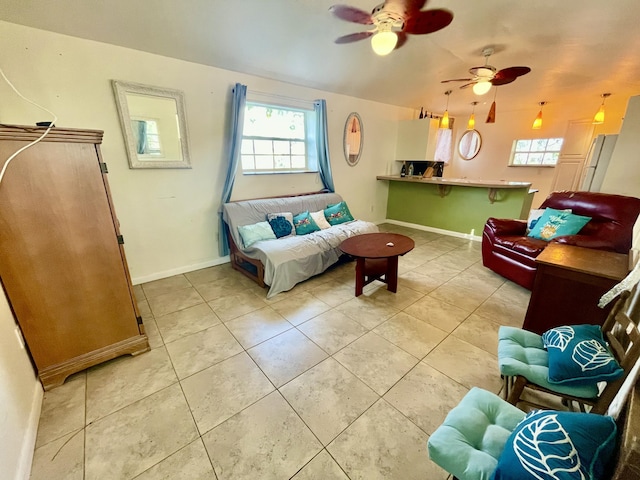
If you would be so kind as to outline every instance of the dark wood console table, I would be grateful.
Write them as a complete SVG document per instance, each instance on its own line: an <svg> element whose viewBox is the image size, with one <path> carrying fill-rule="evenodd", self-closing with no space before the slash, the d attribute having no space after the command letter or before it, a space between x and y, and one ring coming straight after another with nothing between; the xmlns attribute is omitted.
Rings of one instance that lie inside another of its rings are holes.
<svg viewBox="0 0 640 480"><path fill-rule="evenodd" d="M553 327L562 325L589 324L602 325L613 303L602 309L597 306L600 297L626 276L629 271L629 255L552 243L536 258L537 271L528 308L523 325L524 329L540 334Z"/></svg>

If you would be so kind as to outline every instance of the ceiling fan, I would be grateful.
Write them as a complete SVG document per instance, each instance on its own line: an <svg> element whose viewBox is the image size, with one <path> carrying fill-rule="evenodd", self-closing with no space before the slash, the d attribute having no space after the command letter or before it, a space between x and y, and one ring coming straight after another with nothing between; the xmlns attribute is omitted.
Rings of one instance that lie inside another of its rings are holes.
<svg viewBox="0 0 640 480"><path fill-rule="evenodd" d="M494 48L488 47L482 51L485 58L485 65L471 68L469 71L473 78L464 78L444 80L440 83L457 82L469 82L459 88L464 89L473 86L473 90L476 95L482 95L488 92L492 86L498 86L507 84L516 80L519 76L523 76L531 71L530 67L522 66L515 66L502 69L498 71L496 68L488 64L488 57L494 53Z"/></svg>
<svg viewBox="0 0 640 480"><path fill-rule="evenodd" d="M370 13L357 8L345 5L333 5L329 10L337 17L343 20L364 25L374 25L374 29L342 36L334 41L338 44L349 43L371 37L372 48L377 55L386 55L406 42L408 34L416 35L432 33L449 25L453 19L453 15L450 11L443 9L420 10L428 0L388 0L375 7Z"/></svg>

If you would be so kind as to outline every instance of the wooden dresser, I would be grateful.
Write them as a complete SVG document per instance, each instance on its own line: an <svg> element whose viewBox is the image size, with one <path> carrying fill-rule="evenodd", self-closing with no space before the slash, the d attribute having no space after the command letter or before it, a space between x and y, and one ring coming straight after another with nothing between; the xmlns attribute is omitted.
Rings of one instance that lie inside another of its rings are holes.
<svg viewBox="0 0 640 480"><path fill-rule="evenodd" d="M533 288L523 328L541 334L551 328L562 325L591 324L602 325L614 303L601 310L597 305L601 296L624 278L629 272L629 259L628 255L605 251L554 243L550 243L536 259L537 270Z"/></svg>
<svg viewBox="0 0 640 480"><path fill-rule="evenodd" d="M0 278L45 390L63 383L70 374L124 354L137 354L148 350L149 346L133 292L116 216L110 194L106 166L102 161L99 146L102 140L102 131L54 128L42 141L22 152L10 163L0 186ZM40 136L46 128L0 125L0 167L17 150Z"/></svg>

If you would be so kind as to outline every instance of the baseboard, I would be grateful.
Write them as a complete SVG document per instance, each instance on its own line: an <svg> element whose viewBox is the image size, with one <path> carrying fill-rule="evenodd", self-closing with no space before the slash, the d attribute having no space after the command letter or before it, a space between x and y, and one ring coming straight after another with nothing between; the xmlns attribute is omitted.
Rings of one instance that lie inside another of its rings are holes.
<svg viewBox="0 0 640 480"><path fill-rule="evenodd" d="M132 277L132 284L136 285L139 284L161 279L176 275L214 266L220 265L230 262L230 257L228 256L216 258L216 259L201 263L188 265L143 276L136 277Z"/></svg>
<svg viewBox="0 0 640 480"><path fill-rule="evenodd" d="M205 262L180 267L143 276L136 277L132 277L132 284L136 285L139 284L161 279L176 275L190 272L201 269L224 264L230 262L230 257L226 256ZM386 219L376 224L389 223L425 231L462 238L475 241L481 241L483 237L467 234L416 224L390 219Z"/></svg>
<svg viewBox="0 0 640 480"><path fill-rule="evenodd" d="M34 392L31 409L26 430L24 433L23 440L18 468L15 479L18 480L28 480L30 477L34 452L44 392L40 382L35 380Z"/></svg>
<svg viewBox="0 0 640 480"><path fill-rule="evenodd" d="M390 219L385 219L382 223L389 223L414 229L436 233L480 242L483 238L480 236L474 235L442 229L406 222Z"/></svg>

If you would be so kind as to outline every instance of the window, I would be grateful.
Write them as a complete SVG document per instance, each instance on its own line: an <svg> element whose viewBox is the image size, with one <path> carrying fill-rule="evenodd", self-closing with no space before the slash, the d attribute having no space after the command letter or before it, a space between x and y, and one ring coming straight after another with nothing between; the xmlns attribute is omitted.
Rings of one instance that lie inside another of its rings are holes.
<svg viewBox="0 0 640 480"><path fill-rule="evenodd" d="M163 154L160 142L160 138L158 128L158 123L156 120L146 119L132 119L132 124L136 145L136 153L140 155L155 156L161 157Z"/></svg>
<svg viewBox="0 0 640 480"><path fill-rule="evenodd" d="M509 166L556 166L563 142L563 138L544 138L542 139L529 139L515 140L513 146Z"/></svg>
<svg viewBox="0 0 640 480"><path fill-rule="evenodd" d="M315 136L315 111L311 109L294 108L247 101L246 105L241 152L241 161L243 173L247 174L260 173L293 173L317 171Z"/></svg>

